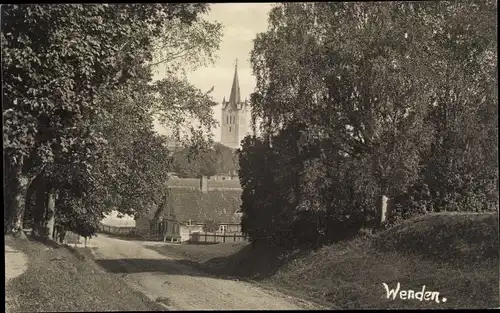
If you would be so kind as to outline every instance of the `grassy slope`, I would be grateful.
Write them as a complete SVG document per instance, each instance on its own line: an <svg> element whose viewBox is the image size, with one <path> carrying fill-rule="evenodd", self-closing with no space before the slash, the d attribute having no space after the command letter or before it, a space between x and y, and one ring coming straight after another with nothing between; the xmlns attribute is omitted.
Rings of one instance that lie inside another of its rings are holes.
<svg viewBox="0 0 500 313"><path fill-rule="evenodd" d="M343 308L452 308L497 307L499 303L498 286L499 272L498 253L499 249L498 232L498 214L450 215L428 215L427 216L409 221L362 243L338 247L332 246L323 248L298 261L291 263L270 279L276 283L291 288L300 282L300 288L309 295L324 301L336 304ZM382 281L393 287L400 281L403 289L419 290L425 284L428 290L438 291L449 300L445 303L421 302L417 300L387 300Z"/></svg>
<svg viewBox="0 0 500 313"><path fill-rule="evenodd" d="M276 260L276 251L251 251L250 246L235 244L196 246L181 245L157 248L166 253L179 255L192 260L214 273L244 277L252 277L259 272L262 283L331 307L344 309L359 308L490 308L499 306L499 239L498 214L434 214L411 220L371 238L358 239L325 247L295 258L285 264ZM446 303L437 303L428 301L387 299L383 281L393 289L398 281L404 289L412 289L417 291L426 285L426 290L440 292L440 296L449 299Z"/></svg>
<svg viewBox="0 0 500 313"><path fill-rule="evenodd" d="M127 311L134 310L140 311L165 310L163 306L150 300L140 293L133 290L120 278L114 275L103 272L96 264L79 251L73 252L71 248L63 247L53 248L34 241L22 240L5 237L5 242L13 247L22 251L28 255L28 269L25 273L9 282L6 291L16 299L16 306L12 312L61 311L98 311L121 310Z"/></svg>

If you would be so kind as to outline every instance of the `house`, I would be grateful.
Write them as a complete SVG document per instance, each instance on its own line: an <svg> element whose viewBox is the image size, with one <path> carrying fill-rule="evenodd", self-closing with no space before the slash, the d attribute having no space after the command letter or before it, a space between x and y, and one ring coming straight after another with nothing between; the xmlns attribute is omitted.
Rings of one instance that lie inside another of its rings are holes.
<svg viewBox="0 0 500 313"><path fill-rule="evenodd" d="M241 192L240 190L228 189L230 190L218 189L210 190L206 191L176 188L172 189L174 209L176 213L177 218L180 223L180 232L181 240L188 240L191 233L198 232L203 232L208 223L212 224L216 227L215 231L221 233L241 233L241 214L239 213Z"/></svg>
<svg viewBox="0 0 500 313"><path fill-rule="evenodd" d="M180 225L172 211L172 207L171 203L172 199L169 192L169 189L167 188L163 202L157 210L151 210L147 213L139 216L135 221L136 234L141 237L147 240L174 241L178 241L180 238Z"/></svg>
<svg viewBox="0 0 500 313"><path fill-rule="evenodd" d="M135 221L133 216L128 215L124 214L120 214L117 210L113 210L108 214L106 214L104 218L101 220L101 224L108 226L119 227L134 227L135 225Z"/></svg>
<svg viewBox="0 0 500 313"><path fill-rule="evenodd" d="M232 180L237 181L239 180L239 176L235 173L222 173L220 174L219 174L209 177L210 180Z"/></svg>
<svg viewBox="0 0 500 313"><path fill-rule="evenodd" d="M180 179L171 178L167 183L166 199L160 211L151 213L136 220L137 232L151 240L179 240L184 241L188 240L191 233L203 231L208 222L216 227L216 232L225 233L241 233L241 216L239 212L241 204L241 188L237 180L211 180L204 176L199 179Z"/></svg>
<svg viewBox="0 0 500 313"><path fill-rule="evenodd" d="M147 240L172 241L178 241L180 238L180 232L179 223L173 215L165 214L155 218L153 213L152 215L151 213L145 216L141 216L136 219L136 233L138 236Z"/></svg>
<svg viewBox="0 0 500 313"><path fill-rule="evenodd" d="M206 187L208 191L212 191L219 190L217 191L232 190L239 191L241 195L241 187L239 179L224 180L220 179L212 179L213 175L212 177L206 177L200 178L207 184ZM167 183L168 187L171 189L176 188L187 189L198 190L202 189L202 183L200 179L196 178L175 178L171 177Z"/></svg>

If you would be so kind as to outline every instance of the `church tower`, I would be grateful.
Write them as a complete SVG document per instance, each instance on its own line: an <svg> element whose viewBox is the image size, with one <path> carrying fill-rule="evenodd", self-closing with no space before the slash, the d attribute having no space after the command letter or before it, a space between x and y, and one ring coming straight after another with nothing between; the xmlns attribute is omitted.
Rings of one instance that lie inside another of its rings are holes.
<svg viewBox="0 0 500 313"><path fill-rule="evenodd" d="M250 134L251 109L249 103L246 99L242 102L241 97L237 69L237 59L236 61L235 70L229 101L225 101L225 96L222 103L221 140L222 144L234 149L239 149L241 140L247 135Z"/></svg>

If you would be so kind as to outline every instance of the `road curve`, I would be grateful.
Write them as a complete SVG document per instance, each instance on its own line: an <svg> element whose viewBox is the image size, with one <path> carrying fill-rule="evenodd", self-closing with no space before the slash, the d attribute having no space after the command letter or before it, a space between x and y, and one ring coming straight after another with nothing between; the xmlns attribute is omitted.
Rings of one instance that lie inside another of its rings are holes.
<svg viewBox="0 0 500 313"><path fill-rule="evenodd" d="M106 270L120 275L134 288L142 292L152 299L161 302L171 310L300 310L314 308L310 304L278 293L266 291L247 282L217 278L197 270L179 260L167 257L147 248L147 242L114 239L99 233L98 237L92 239L92 249L97 262Z"/></svg>

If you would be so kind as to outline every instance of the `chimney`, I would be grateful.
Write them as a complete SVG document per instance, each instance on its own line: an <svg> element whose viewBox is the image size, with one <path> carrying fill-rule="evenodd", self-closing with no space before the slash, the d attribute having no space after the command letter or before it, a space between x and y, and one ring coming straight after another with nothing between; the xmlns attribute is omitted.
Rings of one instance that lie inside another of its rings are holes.
<svg viewBox="0 0 500 313"><path fill-rule="evenodd" d="M204 193L206 193L208 190L208 177L202 175L200 181L200 190Z"/></svg>

